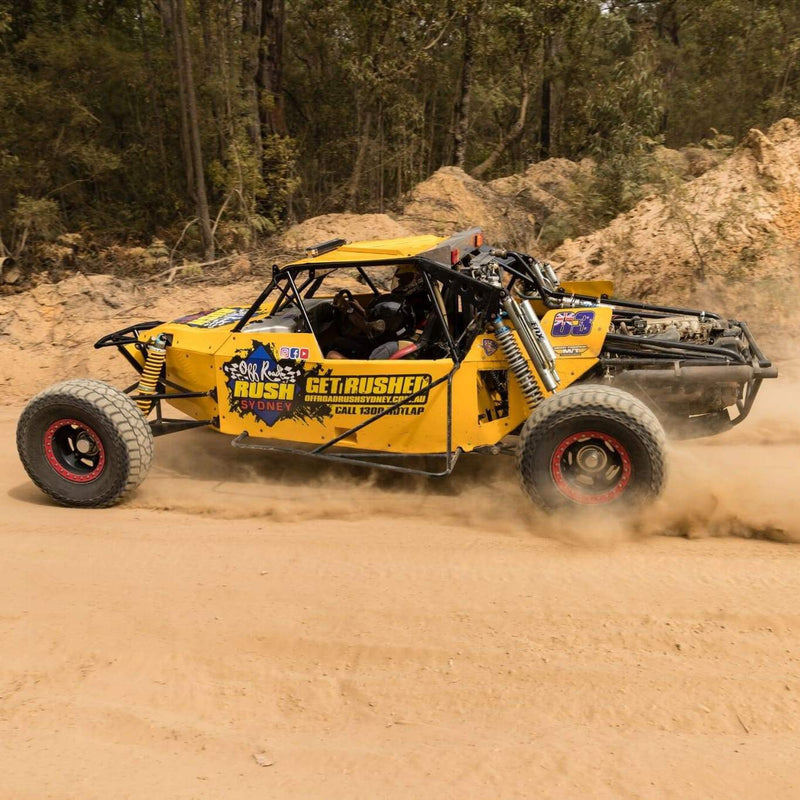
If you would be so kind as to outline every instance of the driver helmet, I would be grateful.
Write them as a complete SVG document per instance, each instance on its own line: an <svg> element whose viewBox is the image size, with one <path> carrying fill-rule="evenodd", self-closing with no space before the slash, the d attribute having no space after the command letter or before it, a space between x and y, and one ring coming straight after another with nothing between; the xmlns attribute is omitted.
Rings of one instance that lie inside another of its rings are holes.
<svg viewBox="0 0 800 800"><path fill-rule="evenodd" d="M407 296L415 293L424 287L422 276L418 269L413 264L401 264L396 268L391 286L391 293L395 295L402 295Z"/></svg>

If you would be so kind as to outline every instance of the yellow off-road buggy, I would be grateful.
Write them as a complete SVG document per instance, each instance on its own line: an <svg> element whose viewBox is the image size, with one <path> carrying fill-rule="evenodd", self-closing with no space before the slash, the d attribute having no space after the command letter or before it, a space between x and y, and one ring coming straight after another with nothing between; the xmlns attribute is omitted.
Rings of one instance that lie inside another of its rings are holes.
<svg viewBox="0 0 800 800"><path fill-rule="evenodd" d="M30 401L19 421L17 440L21 459L32 480L57 502L74 506L108 506L144 480L153 456L153 436L202 426L232 436L234 446L420 474L448 476L462 453L515 454L523 488L533 502L546 509L567 505L619 505L656 496L665 480L665 427L680 436L699 436L722 431L746 418L763 379L778 376L757 346L746 324L703 311L655 306L612 298L610 282L561 282L550 266L527 255L487 247L478 229L444 239L432 236L348 244L339 239L308 249L308 257L273 271L273 279L252 305L202 311L168 322L140 323L103 337L95 347L116 346L140 377L123 392L97 380L70 380L51 387ZM177 419L162 415L165 401L183 414Z"/></svg>

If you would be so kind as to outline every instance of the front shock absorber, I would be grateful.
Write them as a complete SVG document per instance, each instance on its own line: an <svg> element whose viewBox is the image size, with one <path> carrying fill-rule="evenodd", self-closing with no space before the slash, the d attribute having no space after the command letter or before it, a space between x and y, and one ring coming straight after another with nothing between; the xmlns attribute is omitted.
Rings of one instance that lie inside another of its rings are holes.
<svg viewBox="0 0 800 800"><path fill-rule="evenodd" d="M527 405L531 411L542 401L543 397L541 390L533 374L514 337L513 331L503 320L501 316L497 315L493 322L494 329L497 340L508 362L509 368L516 377Z"/></svg>
<svg viewBox="0 0 800 800"><path fill-rule="evenodd" d="M147 354L145 363L137 389L138 395L155 395L162 368L165 362L167 342L166 336L162 333L153 338L147 346ZM135 400L137 405L144 416L148 415L153 407L155 401L145 398Z"/></svg>

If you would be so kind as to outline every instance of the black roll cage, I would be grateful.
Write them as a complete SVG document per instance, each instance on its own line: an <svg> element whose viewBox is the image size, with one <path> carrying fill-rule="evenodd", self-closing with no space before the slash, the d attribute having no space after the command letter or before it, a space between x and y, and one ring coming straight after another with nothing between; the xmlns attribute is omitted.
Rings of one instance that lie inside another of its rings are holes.
<svg viewBox="0 0 800 800"><path fill-rule="evenodd" d="M477 333L489 317L498 311L503 290L487 284L424 257L408 257L354 262L327 262L321 267L305 263L289 265L281 269L274 267L273 278L248 311L234 327L232 332L240 332L260 309L270 294L283 282L278 299L270 314L276 314L291 303L290 294L300 309L309 332L314 333L301 293L306 290L305 298L313 297L325 278L338 269L356 269L375 296L381 294L364 268L409 265L418 269L421 274L434 310L436 323L442 331L453 365L447 374L387 407L382 411L310 450L253 442L246 431L238 435L231 444L236 447L310 457L335 462L353 464L409 474L439 477L451 474L461 451L452 447L452 379L462 363L462 356L472 341L466 334L471 330ZM447 383L446 452L425 454L328 452L334 446L443 383ZM451 295L454 289L456 296L472 298L473 317L459 338L455 341L434 290L434 281L441 281L445 289L444 296ZM418 459L428 457L443 459L442 469L418 469L393 463L383 463L376 459ZM298 287L297 276L307 271L307 278Z"/></svg>
<svg viewBox="0 0 800 800"><path fill-rule="evenodd" d="M274 265L272 279L241 319L232 327L232 332L241 332L277 288L280 294L269 316L275 315L292 303L298 306L309 332L313 331L307 312L302 302L303 298L312 298L329 275L340 269L355 269L373 294L377 295L381 293L370 277L366 268L395 267L407 265L417 269L422 275L433 306L437 307L432 281L441 281L447 294L447 289L454 288L459 296L472 298L476 316L484 318L496 313L499 307L502 290L423 256L416 257L382 258L355 262L351 261L325 262L321 264L307 263L290 264L282 268ZM305 279L298 285L298 277L307 272Z"/></svg>

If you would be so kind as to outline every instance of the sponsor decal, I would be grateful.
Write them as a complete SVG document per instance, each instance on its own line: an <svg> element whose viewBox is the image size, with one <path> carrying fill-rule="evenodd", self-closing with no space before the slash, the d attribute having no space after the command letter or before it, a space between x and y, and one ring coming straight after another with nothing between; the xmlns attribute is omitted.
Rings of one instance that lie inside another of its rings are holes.
<svg viewBox="0 0 800 800"><path fill-rule="evenodd" d="M316 377L323 373L320 365L307 371L303 359L287 357L276 357L272 345L254 342L252 349L243 351L221 367L226 376L230 407L242 417L253 416L270 426L282 419L306 421L310 419L320 420L332 413L329 404L316 402L312 404L305 399L305 382L309 376ZM281 350L299 350L299 348L281 348Z"/></svg>
<svg viewBox="0 0 800 800"><path fill-rule="evenodd" d="M577 345L573 346L555 346L554 349L558 356L577 356L582 354L588 350L588 346L582 345Z"/></svg>
<svg viewBox="0 0 800 800"><path fill-rule="evenodd" d="M391 411L391 415L417 415L423 413L428 399L427 387L433 382L430 374L370 375L333 375L331 369L324 370L321 364L307 368L308 348L275 347L268 343L253 342L252 348L241 351L221 366L226 377L230 408L243 417L252 416L271 427L280 420L320 421L335 414L375 415L412 394L420 392L405 405Z"/></svg>
<svg viewBox="0 0 800 800"><path fill-rule="evenodd" d="M186 324L192 327L205 328L211 329L225 326L237 322L244 316L248 309L244 308L225 307L211 311L206 311L188 315L175 320L174 323Z"/></svg>
<svg viewBox="0 0 800 800"><path fill-rule="evenodd" d="M309 348L285 347L286 346L280 348L279 354L281 359L299 359L304 361L308 359L309 355Z"/></svg>
<svg viewBox="0 0 800 800"><path fill-rule="evenodd" d="M327 404L345 404L376 406L391 405L416 392L421 392L418 396L409 401L409 405L425 405L428 395L427 391L421 391L431 384L431 376L426 374L413 375L341 376L308 376L305 386L306 400Z"/></svg>
<svg viewBox="0 0 800 800"><path fill-rule="evenodd" d="M556 314L554 318L551 333L554 337L577 336L584 336L590 334L595 316L595 311L561 311Z"/></svg>
<svg viewBox="0 0 800 800"><path fill-rule="evenodd" d="M486 357L491 357L498 349L498 344L496 340L487 338L483 338L481 342L480 346L484 353Z"/></svg>

